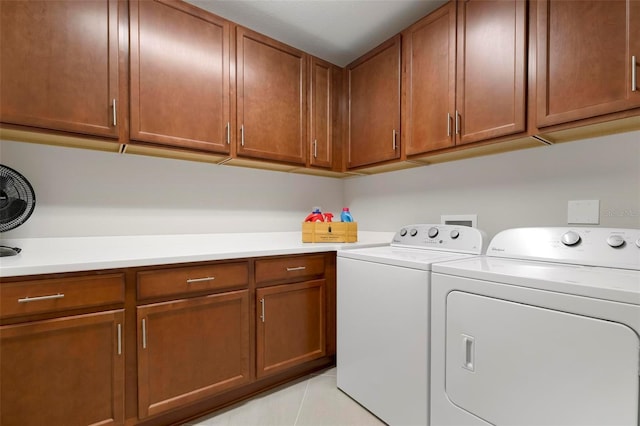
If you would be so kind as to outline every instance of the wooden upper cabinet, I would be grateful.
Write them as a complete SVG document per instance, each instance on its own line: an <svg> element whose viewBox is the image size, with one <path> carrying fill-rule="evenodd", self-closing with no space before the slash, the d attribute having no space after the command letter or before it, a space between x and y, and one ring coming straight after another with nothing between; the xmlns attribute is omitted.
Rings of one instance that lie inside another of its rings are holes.
<svg viewBox="0 0 640 426"><path fill-rule="evenodd" d="M131 123L130 138L134 140L195 150L228 153L230 144L229 67L229 22L187 4L169 0L140 1L132 0L130 4L131 29L130 44L131 66Z"/></svg>
<svg viewBox="0 0 640 426"><path fill-rule="evenodd" d="M120 59L118 38L119 34L119 9L117 0L88 1L0 1L0 122L107 137L118 138L118 128L124 121L120 106L128 101L119 97Z"/></svg>
<svg viewBox="0 0 640 426"><path fill-rule="evenodd" d="M640 106L640 85L636 80L636 87L632 87L632 73L638 75L640 59L640 3L636 0L570 1L556 1L542 0L537 2L537 125L541 127L597 116ZM636 60L634 68L632 61L634 55Z"/></svg>
<svg viewBox="0 0 640 426"><path fill-rule="evenodd" d="M455 107L456 2L450 2L444 6L413 25L403 32L403 109L402 138L408 156L448 147L454 145L453 117Z"/></svg>
<svg viewBox="0 0 640 426"><path fill-rule="evenodd" d="M465 144L526 131L526 125L527 3L523 0L496 1L474 0L466 0L458 2L457 43L457 64L456 111L454 115L454 126L457 136L456 144Z"/></svg>
<svg viewBox="0 0 640 426"><path fill-rule="evenodd" d="M354 62L347 67L349 109L348 116L348 168L355 168L396 159L400 157L400 94L401 72L401 36L397 35Z"/></svg>
<svg viewBox="0 0 640 426"><path fill-rule="evenodd" d="M237 115L237 154L241 156L272 160L290 163L305 164L306 144L306 103L307 55L303 52L242 27L238 27L236 35Z"/></svg>
<svg viewBox="0 0 640 426"><path fill-rule="evenodd" d="M334 129L336 125L335 118L337 114L337 91L335 76L338 71L336 67L317 58L311 57L310 64L309 109L309 165L328 168L332 167Z"/></svg>

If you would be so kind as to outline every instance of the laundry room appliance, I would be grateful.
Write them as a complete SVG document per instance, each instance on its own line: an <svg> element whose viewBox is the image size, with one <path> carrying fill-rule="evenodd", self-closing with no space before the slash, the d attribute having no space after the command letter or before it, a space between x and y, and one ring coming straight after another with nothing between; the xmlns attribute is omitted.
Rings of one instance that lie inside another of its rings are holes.
<svg viewBox="0 0 640 426"><path fill-rule="evenodd" d="M484 248L484 234L476 228L462 226L418 224L405 226L397 232L388 246L340 250L337 254L337 384L339 388L383 421L391 425L426 425L428 421L429 349L429 310L431 265L435 262L457 260L481 254Z"/></svg>
<svg viewBox="0 0 640 426"><path fill-rule="evenodd" d="M640 230L605 228L557 228L522 228L503 231L494 237L488 247L486 256L434 265L432 278L431 323L431 425L537 425L588 426L639 425L640 309Z"/></svg>

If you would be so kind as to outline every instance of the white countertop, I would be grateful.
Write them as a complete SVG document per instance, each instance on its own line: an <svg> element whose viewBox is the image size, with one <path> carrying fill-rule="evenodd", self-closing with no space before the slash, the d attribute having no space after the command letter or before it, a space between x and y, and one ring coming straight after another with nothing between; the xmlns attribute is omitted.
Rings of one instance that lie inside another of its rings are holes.
<svg viewBox="0 0 640 426"><path fill-rule="evenodd" d="M8 277L52 273L70 272L192 262L253 257L335 251L345 249L389 244L394 234L393 232L375 232L359 231L357 243L301 243L301 232L230 233L210 234L90 237L53 238L1 239L0 244L7 246L22 248L21 253L16 256L0 258L0 277Z"/></svg>

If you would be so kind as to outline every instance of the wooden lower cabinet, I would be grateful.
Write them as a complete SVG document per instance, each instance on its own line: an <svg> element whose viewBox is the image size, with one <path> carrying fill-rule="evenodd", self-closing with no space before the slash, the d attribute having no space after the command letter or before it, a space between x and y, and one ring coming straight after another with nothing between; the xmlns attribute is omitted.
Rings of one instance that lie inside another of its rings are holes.
<svg viewBox="0 0 640 426"><path fill-rule="evenodd" d="M0 426L27 426L120 425L124 423L124 377L125 365L122 341L124 310L115 310L4 326L0 327Z"/></svg>
<svg viewBox="0 0 640 426"><path fill-rule="evenodd" d="M326 320L325 316L326 308L326 282L323 278L318 280L260 288L256 290L257 305L256 326L257 344L256 352L257 360L257 374L258 378L281 372L294 366L325 356L326 352Z"/></svg>
<svg viewBox="0 0 640 426"><path fill-rule="evenodd" d="M141 419L171 410L250 382L249 290L240 290L142 306L137 307L138 337L138 415Z"/></svg>
<svg viewBox="0 0 640 426"><path fill-rule="evenodd" d="M124 269L0 279L0 426L176 425L203 415L335 363L335 253L275 256Z"/></svg>

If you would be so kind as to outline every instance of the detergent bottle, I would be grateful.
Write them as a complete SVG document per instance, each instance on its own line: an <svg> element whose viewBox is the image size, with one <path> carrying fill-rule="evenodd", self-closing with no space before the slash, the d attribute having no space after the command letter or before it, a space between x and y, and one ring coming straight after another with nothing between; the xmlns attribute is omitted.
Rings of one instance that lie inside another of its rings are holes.
<svg viewBox="0 0 640 426"><path fill-rule="evenodd" d="M323 214L321 213L320 208L321 207L313 207L313 211L305 218L305 222L324 222Z"/></svg>
<svg viewBox="0 0 640 426"><path fill-rule="evenodd" d="M348 207L346 207L342 209L341 216L341 221L344 222L353 222L353 218L350 212Z"/></svg>

